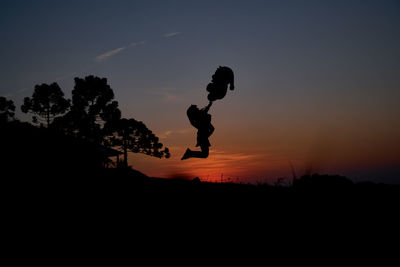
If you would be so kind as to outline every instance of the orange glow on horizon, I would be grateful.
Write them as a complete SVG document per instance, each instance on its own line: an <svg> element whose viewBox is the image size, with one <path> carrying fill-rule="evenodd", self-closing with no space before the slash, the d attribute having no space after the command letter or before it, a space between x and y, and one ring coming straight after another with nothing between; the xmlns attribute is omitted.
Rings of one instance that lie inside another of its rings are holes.
<svg viewBox="0 0 400 267"><path fill-rule="evenodd" d="M270 144L265 143L258 147L254 145L250 147L251 140L242 138L245 145L230 140L222 139L218 134L212 142L218 146L211 146L209 158L205 159L199 159L193 158L182 161L180 159L187 147L180 145L170 147L172 155L170 159L159 159L139 154L130 153L129 158L130 165L150 176L156 177L192 179L198 176L202 181L219 182L273 182L280 177L284 177L291 181L292 175L291 163L294 167L295 173L298 177L309 171L315 173L344 175L348 172L355 172L388 166L394 166L398 164L399 144L389 146L383 138L379 142L371 143L352 135L329 134L307 139L302 136L299 130L299 137L293 136L289 139L285 136L281 137L282 140L276 139ZM181 139L191 139L191 132L186 132L181 135ZM227 146L224 142L234 143L236 146ZM190 143L190 141L184 140L180 143ZM258 143L255 137L253 142ZM189 147L194 150L198 148Z"/></svg>

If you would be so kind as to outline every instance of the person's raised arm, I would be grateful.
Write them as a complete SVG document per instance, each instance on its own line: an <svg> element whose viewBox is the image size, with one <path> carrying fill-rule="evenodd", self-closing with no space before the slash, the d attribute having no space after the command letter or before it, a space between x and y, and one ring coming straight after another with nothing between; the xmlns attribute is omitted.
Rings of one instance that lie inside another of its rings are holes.
<svg viewBox="0 0 400 267"><path fill-rule="evenodd" d="M213 102L211 101L209 101L209 104L201 110L205 112L206 112L207 114Z"/></svg>

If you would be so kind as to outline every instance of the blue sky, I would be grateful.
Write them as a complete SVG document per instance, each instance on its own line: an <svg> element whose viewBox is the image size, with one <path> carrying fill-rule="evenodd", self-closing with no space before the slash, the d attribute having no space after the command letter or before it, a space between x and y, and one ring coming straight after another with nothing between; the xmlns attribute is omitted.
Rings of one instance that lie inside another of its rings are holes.
<svg viewBox="0 0 400 267"><path fill-rule="evenodd" d="M230 66L236 73L236 90L214 105L212 112L216 131L212 141L215 155L237 155L239 160L245 157L262 157L272 162L281 161L272 167L261 168L262 162L254 168L257 177L272 177L285 174L284 163L291 159L300 171L306 164L309 153L321 135L335 136L333 143L342 148L328 158L339 158L339 154L349 154L346 149L354 146L346 163L334 159L322 170L371 178L372 168L381 170L391 179L399 174L397 154L393 149L400 147L398 138L400 86L400 1L1 1L0 31L2 38L0 45L0 94L14 100L19 107L24 97L31 95L35 84L58 82L68 97L73 87L73 78L92 74L108 78L125 117L133 117L143 121L171 147L175 156L167 163L140 157L133 164L150 172L150 164L166 164L164 172L183 172L191 166L181 166L178 159L185 146L193 146L195 133L190 128L184 111L191 104L206 105L205 87L218 65ZM383 163L368 167L366 162L377 162L384 157ZM240 171L231 175L244 176ZM371 155L367 159L358 154ZM28 118L18 112L19 118ZM227 157L221 156L221 165ZM229 160L223 168L229 169Z"/></svg>

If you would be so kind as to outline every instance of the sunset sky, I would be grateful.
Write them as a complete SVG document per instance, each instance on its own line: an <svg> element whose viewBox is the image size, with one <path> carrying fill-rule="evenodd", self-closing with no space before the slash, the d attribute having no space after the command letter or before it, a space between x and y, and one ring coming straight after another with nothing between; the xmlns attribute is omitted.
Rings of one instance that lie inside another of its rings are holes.
<svg viewBox="0 0 400 267"><path fill-rule="evenodd" d="M94 75L107 78L119 102L123 117L136 119L144 122L170 150L172 155L171 159L158 159L139 154L129 155L132 167L151 176L168 177L199 177L204 180L227 179L244 182L273 182L279 177L291 178L291 163L299 176L309 169L313 172L345 175L355 180L368 180L400 183L400 0L364 1L268 1L236 0L228 1L132 1L31 1L5 0L0 2L0 95L13 100L19 110L23 98L31 95L36 84L57 82L69 98L73 87L73 78ZM192 103L201 107L207 104L206 87L218 66L230 66L235 73L235 91L229 91L225 98L214 103L210 111L215 131L209 140L212 144L209 159L179 160L187 147L194 149L196 142L196 131L190 124L186 116L186 110ZM18 111L16 116L24 121L30 118Z"/></svg>

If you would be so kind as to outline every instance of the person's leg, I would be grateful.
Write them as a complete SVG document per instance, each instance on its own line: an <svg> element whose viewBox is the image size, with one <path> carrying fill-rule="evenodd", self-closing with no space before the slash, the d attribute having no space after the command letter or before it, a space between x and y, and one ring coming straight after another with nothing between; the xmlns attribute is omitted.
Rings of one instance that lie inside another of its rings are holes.
<svg viewBox="0 0 400 267"><path fill-rule="evenodd" d="M189 149L189 157L203 158L207 158L209 154L209 150L208 146L201 146L201 151L193 151Z"/></svg>
<svg viewBox="0 0 400 267"><path fill-rule="evenodd" d="M203 145L205 146L201 146L202 159L203 158L207 158L209 155L209 146L207 145Z"/></svg>
<svg viewBox="0 0 400 267"><path fill-rule="evenodd" d="M209 154L209 147L207 146L201 146L201 151L193 151L189 149L187 149L185 153L181 159L182 160L184 160L190 158L207 158Z"/></svg>

